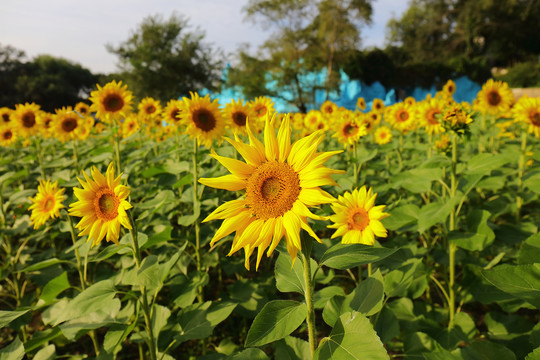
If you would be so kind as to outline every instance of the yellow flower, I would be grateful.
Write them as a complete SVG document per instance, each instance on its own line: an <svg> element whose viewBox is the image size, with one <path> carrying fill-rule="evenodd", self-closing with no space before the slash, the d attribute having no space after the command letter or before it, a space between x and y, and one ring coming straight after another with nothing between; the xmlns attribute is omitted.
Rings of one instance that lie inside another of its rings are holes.
<svg viewBox="0 0 540 360"><path fill-rule="evenodd" d="M9 108L5 107L1 107L0 110L0 124L6 124L10 123L12 119L11 119L13 114L13 110Z"/></svg>
<svg viewBox="0 0 540 360"><path fill-rule="evenodd" d="M210 148L214 139L221 140L225 130L225 122L218 104L218 100L211 101L208 94L202 98L196 93L191 93L191 99L184 98L183 106L180 112L181 119L181 123L186 126L186 131L191 138L196 138L199 144L201 143Z"/></svg>
<svg viewBox="0 0 540 360"><path fill-rule="evenodd" d="M363 97L359 97L357 100L356 107L361 110L365 110L366 108L366 103L364 98Z"/></svg>
<svg viewBox="0 0 540 360"><path fill-rule="evenodd" d="M414 97L410 96L406 97L403 101L405 104L411 106L415 104L416 103L416 99Z"/></svg>
<svg viewBox="0 0 540 360"><path fill-rule="evenodd" d="M412 106L410 106L404 103L397 103L388 108L388 121L393 127L402 132L406 132L413 129L415 125L414 121L413 110ZM386 114L385 117L386 120Z"/></svg>
<svg viewBox="0 0 540 360"><path fill-rule="evenodd" d="M522 122L528 125L528 133L533 133L537 138L540 137L540 98L532 98L524 97L519 99L519 100L513 108L512 111L514 115L515 120Z"/></svg>
<svg viewBox="0 0 540 360"><path fill-rule="evenodd" d="M444 126L456 132L463 132L473 120L468 112L461 107L461 106L457 104L446 108L443 114Z"/></svg>
<svg viewBox="0 0 540 360"><path fill-rule="evenodd" d="M171 99L167 104L163 112L164 119L167 123L171 125L175 124L176 126L180 120L180 113L182 106L183 102L181 100Z"/></svg>
<svg viewBox="0 0 540 360"><path fill-rule="evenodd" d="M101 120L106 122L118 120L126 117L131 110L131 104L133 96L131 91L127 91L127 85L122 86L122 82L117 82L113 80L102 87L98 84L97 86L98 90L91 91L90 99L92 103L91 110L96 112L96 117Z"/></svg>
<svg viewBox="0 0 540 360"><path fill-rule="evenodd" d="M52 131L57 138L63 142L69 141L77 138L77 131L80 124L83 121L77 113L73 111L71 107L69 106L56 110L55 119L53 123L53 127Z"/></svg>
<svg viewBox="0 0 540 360"><path fill-rule="evenodd" d="M447 150L449 146L450 142L450 138L448 134L442 134L439 139L435 141L435 147L439 150L443 152Z"/></svg>
<svg viewBox="0 0 540 360"><path fill-rule="evenodd" d="M322 113L318 110L310 110L306 115L304 118L304 123L305 127L311 130L316 130L318 125L321 121L322 117Z"/></svg>
<svg viewBox="0 0 540 360"><path fill-rule="evenodd" d="M456 86L454 82L450 79L448 79L444 86L442 90L449 95L453 95L456 89Z"/></svg>
<svg viewBox="0 0 540 360"><path fill-rule="evenodd" d="M273 122L267 119L264 131L264 144L258 140L248 127L249 144L236 140L227 139L247 162L217 155L214 151L211 155L231 172L231 174L216 178L203 178L198 181L207 186L234 191L245 190L245 197L222 204L203 221L225 219L211 241L211 245L233 232L236 232L229 255L243 248L245 252L245 266L249 270L249 257L257 247L257 269L266 248L269 257L284 235L289 254L294 261L301 247L300 232L302 228L318 241L320 240L307 222L307 218L322 220L326 218L311 213L308 207L335 201L331 195L320 189L322 185L337 185L330 175L345 172L328 168L322 165L332 156L342 151L317 153L317 148L324 138L321 130L290 144L291 132L289 115L283 121L276 136Z"/></svg>
<svg viewBox="0 0 540 360"><path fill-rule="evenodd" d="M144 97L138 105L138 111L141 119L148 120L153 120L161 114L162 108L160 101L155 99L151 97Z"/></svg>
<svg viewBox="0 0 540 360"><path fill-rule="evenodd" d="M229 126L233 133L245 134L247 121L249 118L249 125L252 131L260 132L260 130L257 126L260 122L256 120L256 116L252 108L248 104L244 104L244 100L242 99L238 100L238 102L233 99L230 103L226 104L223 112Z"/></svg>
<svg viewBox="0 0 540 360"><path fill-rule="evenodd" d="M77 112L83 117L90 115L90 106L87 104L83 102L80 102L75 105L74 110Z"/></svg>
<svg viewBox="0 0 540 360"><path fill-rule="evenodd" d="M384 110L385 106L383 100L378 98L375 98L372 103L372 110L377 112L382 113Z"/></svg>
<svg viewBox="0 0 540 360"><path fill-rule="evenodd" d="M338 109L337 105L333 102L329 100L327 100L321 105L321 109L320 110L323 114L327 115L331 115L332 114Z"/></svg>
<svg viewBox="0 0 540 360"><path fill-rule="evenodd" d="M496 115L508 111L514 102L514 97L507 83L500 81L494 81L493 79L489 79L477 94L478 106L481 112Z"/></svg>
<svg viewBox="0 0 540 360"><path fill-rule="evenodd" d="M390 215L383 212L385 205L374 206L377 194L372 194L372 189L366 190L366 186L362 186L362 188L353 190L352 193L347 192L342 196L340 195L337 202L330 205L335 214L329 217L334 224L327 226L336 230L331 238L342 236L342 243L347 244L358 243L372 246L375 242L375 236L382 237L387 237L387 232L380 220Z"/></svg>
<svg viewBox="0 0 540 360"><path fill-rule="evenodd" d="M123 121L122 126L122 137L126 138L132 135L139 129L139 125L138 116L134 114L131 114Z"/></svg>
<svg viewBox="0 0 540 360"><path fill-rule="evenodd" d="M34 103L27 103L23 104L17 104L12 119L14 123L18 130L18 134L22 135L24 137L28 137L37 134L39 130L38 123L38 118L40 110L40 106Z"/></svg>
<svg viewBox="0 0 540 360"><path fill-rule="evenodd" d="M78 179L83 188L74 188L74 194L79 200L70 205L69 215L83 218L75 227L80 230L79 236L88 235L88 241L92 241L92 246L99 244L105 236L107 241L114 241L117 245L120 233L120 224L129 229L132 228L127 215L126 211L132 207L130 203L126 200L130 191L128 187L121 184L121 173L116 179L115 177L113 164L111 162L104 177L94 166L91 170L93 180L89 178L87 174L83 172L86 181Z"/></svg>
<svg viewBox="0 0 540 360"><path fill-rule="evenodd" d="M352 145L357 142L358 142L359 138L367 134L366 125L357 121L356 119L352 118L341 118L334 126L335 132L333 136L337 138L339 142L345 145Z"/></svg>
<svg viewBox="0 0 540 360"><path fill-rule="evenodd" d="M431 98L433 99L423 101L417 104L416 110L417 112L418 122L424 126L428 134L438 134L445 131L444 127L438 118L443 112L445 103L441 100L436 98Z"/></svg>
<svg viewBox="0 0 540 360"><path fill-rule="evenodd" d="M39 122L38 122L40 133L42 136L47 138L52 136L51 130L52 132L55 117L54 114L42 111L40 114L39 119L38 117Z"/></svg>
<svg viewBox="0 0 540 360"><path fill-rule="evenodd" d="M42 225L50 218L55 218L60 216L60 209L65 207L62 203L66 198L63 194L66 189L58 189L58 184L56 180L53 184L49 179L45 181L40 181L38 187L38 191L35 198L30 198L32 204L29 208L31 212L30 220L36 230L38 228Z"/></svg>
<svg viewBox="0 0 540 360"><path fill-rule="evenodd" d="M17 138L16 131L13 127L0 123L0 145L6 147L11 145L16 142Z"/></svg>
<svg viewBox="0 0 540 360"><path fill-rule="evenodd" d="M262 97L257 97L249 103L254 112L257 119L263 122L267 115L272 116L275 111L273 102L270 98L265 96L260 96ZM255 121L255 119L250 119L250 123Z"/></svg>
<svg viewBox="0 0 540 360"><path fill-rule="evenodd" d="M374 138L376 143L380 145L386 144L390 142L392 138L392 134L391 129L386 126L382 126L378 127L374 134Z"/></svg>

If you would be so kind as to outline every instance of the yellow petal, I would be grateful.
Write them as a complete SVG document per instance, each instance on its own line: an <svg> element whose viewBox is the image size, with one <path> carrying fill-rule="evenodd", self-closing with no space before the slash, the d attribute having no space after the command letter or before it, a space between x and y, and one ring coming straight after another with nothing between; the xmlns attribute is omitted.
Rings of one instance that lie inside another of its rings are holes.
<svg viewBox="0 0 540 360"><path fill-rule="evenodd" d="M231 174L215 178L200 178L199 182L205 185L210 187L232 191L236 191L240 190L245 189L247 183L246 180L238 178L237 176Z"/></svg>

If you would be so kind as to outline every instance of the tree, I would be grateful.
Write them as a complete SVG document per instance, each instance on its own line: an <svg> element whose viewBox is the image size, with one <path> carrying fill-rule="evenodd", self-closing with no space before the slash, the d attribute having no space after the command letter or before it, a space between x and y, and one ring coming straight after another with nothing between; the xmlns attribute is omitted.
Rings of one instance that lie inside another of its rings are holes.
<svg viewBox="0 0 540 360"><path fill-rule="evenodd" d="M164 101L189 95L189 91L197 91L205 88L214 89L220 77L220 71L223 66L219 50L214 52L211 47L203 42L205 34L200 31L188 32L188 20L178 14L173 14L166 20L160 15L150 16L144 19L137 29L130 35L128 39L117 47L107 44L107 50L119 57L119 67L122 77L139 100L147 95Z"/></svg>

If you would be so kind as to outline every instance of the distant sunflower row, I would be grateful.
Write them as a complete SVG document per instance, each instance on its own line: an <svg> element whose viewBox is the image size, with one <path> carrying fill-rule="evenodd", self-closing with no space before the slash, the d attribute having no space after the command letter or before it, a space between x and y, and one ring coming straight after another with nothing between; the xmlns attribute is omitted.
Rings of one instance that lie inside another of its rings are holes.
<svg viewBox="0 0 540 360"><path fill-rule="evenodd" d="M72 107L63 107L52 114L41 110L39 105L33 103L17 104L14 109L0 108L0 146L11 146L20 138L26 140L33 136L54 137L63 142L74 140L83 140L92 134L98 134L108 127L115 126L115 131L125 138L139 133L160 141L179 133L186 133L208 147L215 141L221 142L222 137L228 132L235 135L245 134L247 125L255 134L263 131L265 115L275 113L274 104L269 97L258 97L250 101L239 99L220 106L217 99L211 100L208 94L203 97L196 93L182 99L172 99L163 107L160 101L149 97L142 99L137 106L137 111L133 110L133 94L120 82L113 81L91 92L90 99L91 105L81 102ZM516 102L510 89L506 83L490 79L485 83L472 104L466 102L456 103L452 97L457 87L451 79L433 97L429 94L424 100L416 101L412 96L387 107L382 99L374 99L371 103L371 109L366 111L367 106L364 98L358 98L356 109L352 110L339 107L333 101L325 101L319 109L310 110L307 114L295 113L290 115L292 125L299 137L307 136L317 130L331 131L336 139L345 146L355 144L360 138L369 134L376 143L382 145L391 141L393 129L402 135L415 130L422 130L430 136L444 134L448 128L463 128L472 121L471 114L476 113L492 119L508 119L494 124L501 129L501 136L514 137L509 128L518 121L527 124L529 132L540 138L540 99L523 97ZM278 124L285 114L277 114Z"/></svg>

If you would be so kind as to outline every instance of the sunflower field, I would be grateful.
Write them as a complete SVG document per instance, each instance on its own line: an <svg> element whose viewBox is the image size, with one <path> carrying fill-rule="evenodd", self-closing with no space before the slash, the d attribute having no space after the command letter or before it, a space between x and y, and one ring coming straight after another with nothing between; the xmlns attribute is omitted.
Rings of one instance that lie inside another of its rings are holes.
<svg viewBox="0 0 540 360"><path fill-rule="evenodd" d="M429 360L540 359L540 211L540 142L540 98L515 98L507 84L489 79L472 103L453 101L455 85L450 79L439 92L420 101L410 98L392 105L358 98L357 109L344 109L329 101L307 113L277 114L269 97L232 101L225 105L197 93L165 104L147 96L137 104L127 86L113 81L93 91L87 102L45 113L33 102L0 109L0 360L9 359L236 359L424 359Z"/></svg>

